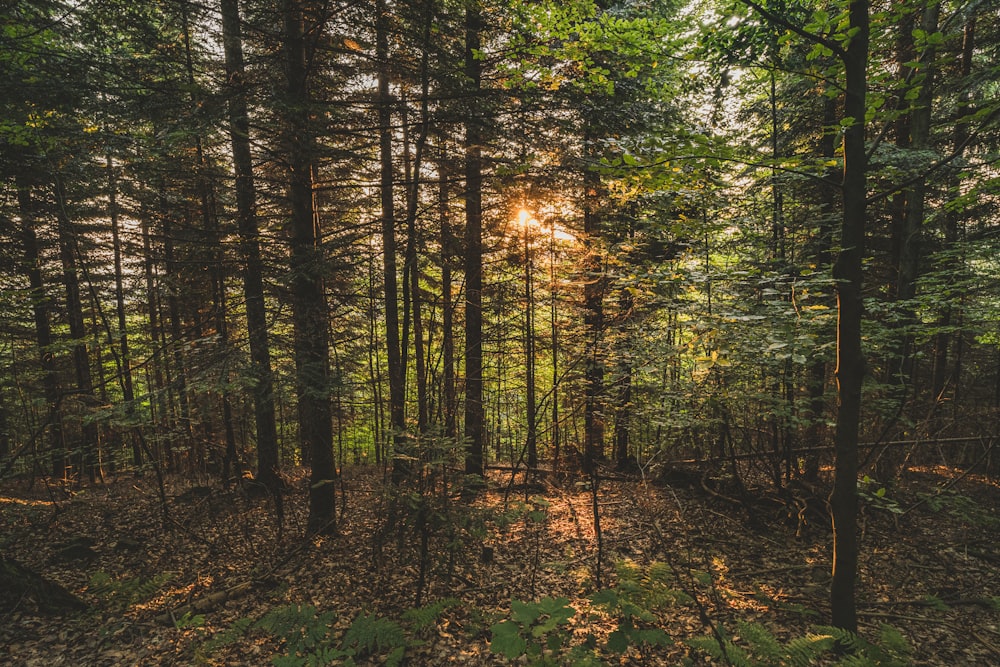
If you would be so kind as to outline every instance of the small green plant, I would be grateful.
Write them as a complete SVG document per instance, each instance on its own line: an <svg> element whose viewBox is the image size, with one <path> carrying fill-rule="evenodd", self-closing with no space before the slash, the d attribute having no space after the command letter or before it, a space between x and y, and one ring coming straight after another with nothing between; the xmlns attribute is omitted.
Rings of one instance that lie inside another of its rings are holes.
<svg viewBox="0 0 1000 667"><path fill-rule="evenodd" d="M271 663L276 667L317 667L334 663L353 666L356 660L375 659L380 664L392 667L402 663L407 648L422 643L411 636L427 631L440 617L444 610L457 604L455 599L446 599L403 613L403 623L371 614L364 613L357 615L341 638L336 635L334 625L338 616L332 611L323 612L311 605L288 605L273 609L257 620L244 617L203 644L198 652L203 662L213 652L238 640L249 631L260 630L282 641L281 652L272 656Z"/></svg>
<svg viewBox="0 0 1000 667"><path fill-rule="evenodd" d="M624 654L630 645L666 646L672 643L671 638L661 629L654 627L644 627L658 622L655 612L664 608L681 604L688 604L692 601L689 595L672 587L669 582L673 577L673 571L663 563L654 563L646 568L640 568L629 562L618 563L618 583L616 587L599 591L591 596L592 603L618 619L618 628L608 636L606 649L613 653Z"/></svg>
<svg viewBox="0 0 1000 667"><path fill-rule="evenodd" d="M137 577L131 578L115 579L105 572L98 571L91 577L88 587L88 592L102 599L112 608L120 611L149 600L173 577L173 573L161 573L151 578Z"/></svg>
<svg viewBox="0 0 1000 667"><path fill-rule="evenodd" d="M1000 520L989 510L967 495L961 494L949 489L933 493L917 493L918 497L924 502L931 511L936 513L943 511L952 517L974 526L979 526L993 528L1000 526Z"/></svg>
<svg viewBox="0 0 1000 667"><path fill-rule="evenodd" d="M512 660L524 655L528 656L529 664L538 666L559 664L556 659L568 644L571 636L568 626L569 621L576 613L576 609L569 605L569 599L562 597L558 598L546 597L536 602L525 602L518 600L511 600L511 617L491 626L492 638L489 650Z"/></svg>
<svg viewBox="0 0 1000 667"><path fill-rule="evenodd" d="M201 614L193 614L189 611L174 620L175 628L180 629L200 628L204 626L206 622L206 617Z"/></svg>
<svg viewBox="0 0 1000 667"><path fill-rule="evenodd" d="M445 610L459 605L460 601L455 598L445 598L424 606L410 609L402 613L402 618L415 635L422 636L433 628Z"/></svg>
<svg viewBox="0 0 1000 667"><path fill-rule="evenodd" d="M796 637L785 643L779 642L767 628L755 623L739 622L737 636L731 637L720 626L721 641L714 636L705 636L688 640L688 646L735 667L809 667L824 658L823 664L841 665L845 667L904 667L909 664L910 647L898 630L887 625L882 626L879 641L874 643L846 630L828 626L819 626L803 637Z"/></svg>
<svg viewBox="0 0 1000 667"><path fill-rule="evenodd" d="M897 500L887 495L887 489L869 476L865 475L861 481L858 488L858 495L874 508L883 510L893 514L903 514L904 510Z"/></svg>

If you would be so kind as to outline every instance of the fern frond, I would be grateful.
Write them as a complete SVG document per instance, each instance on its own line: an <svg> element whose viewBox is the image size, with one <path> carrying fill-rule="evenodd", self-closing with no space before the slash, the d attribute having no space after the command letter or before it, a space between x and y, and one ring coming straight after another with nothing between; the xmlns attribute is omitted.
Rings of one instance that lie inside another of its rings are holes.
<svg viewBox="0 0 1000 667"><path fill-rule="evenodd" d="M357 647L359 654L374 653L380 653L406 645L406 639L402 627L397 623L389 619L373 615L359 614L345 634L343 640L343 647Z"/></svg>
<svg viewBox="0 0 1000 667"><path fill-rule="evenodd" d="M752 653L771 662L777 662L786 656L786 652L778 640L763 625L739 621L738 626L738 633L749 646Z"/></svg>
<svg viewBox="0 0 1000 667"><path fill-rule="evenodd" d="M408 623L415 633L420 633L426 630L435 624L446 609L456 606L461 602L455 598L444 598L428 605L421 607L409 609L402 614L402 619Z"/></svg>
<svg viewBox="0 0 1000 667"><path fill-rule="evenodd" d="M810 633L805 636L792 639L785 646L788 658L794 667L808 667L821 655L834 648L837 642L829 635Z"/></svg>
<svg viewBox="0 0 1000 667"><path fill-rule="evenodd" d="M749 656L746 651L729 640L725 640L722 645L713 637L699 637L687 640L687 644L693 648L700 650L706 653L715 660L724 660L728 659L728 663L736 667L754 667Z"/></svg>
<svg viewBox="0 0 1000 667"><path fill-rule="evenodd" d="M206 654L210 654L220 648L230 645L242 637L254 622L252 618L248 617L237 619L231 626L220 632L204 643L201 648Z"/></svg>

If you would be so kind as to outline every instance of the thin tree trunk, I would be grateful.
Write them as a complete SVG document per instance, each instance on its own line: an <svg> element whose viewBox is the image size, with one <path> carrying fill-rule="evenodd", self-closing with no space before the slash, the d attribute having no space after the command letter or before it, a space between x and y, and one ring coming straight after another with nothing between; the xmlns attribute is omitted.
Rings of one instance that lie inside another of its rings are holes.
<svg viewBox="0 0 1000 667"><path fill-rule="evenodd" d="M111 225L114 259L116 312L118 331L118 341L120 353L121 377L125 412L130 434L133 466L139 470L143 461L141 444L136 434L132 431L135 412L134 382L125 308L119 210L117 200L117 181L112 157L109 152L106 157L106 163L108 183L108 213Z"/></svg>
<svg viewBox="0 0 1000 667"><path fill-rule="evenodd" d="M584 188L584 241L587 255L585 267L583 305L586 342L584 365L585 400L584 415L584 450L583 463L585 472L592 473L598 461L604 459L605 415L604 377L605 367L602 351L604 320L603 300L605 279L603 273L600 243L600 174L593 168L585 167L583 178ZM585 131L584 150L589 157L595 150L590 133Z"/></svg>
<svg viewBox="0 0 1000 667"><path fill-rule="evenodd" d="M465 12L465 45L464 68L469 94L466 102L468 106L465 131L465 215L466 219L465 238L466 310L465 361L466 371L464 412L465 416L464 432L466 443L465 471L467 475L481 477L485 475L484 462L485 417L483 399L483 352L482 348L483 330L482 292L483 284L482 204L482 117L477 107L481 84L481 63L477 56L480 46L481 15L478 2L473 1Z"/></svg>
<svg viewBox="0 0 1000 667"><path fill-rule="evenodd" d="M42 374L42 386L48 410L47 420L51 423L48 434L51 469L54 478L62 478L66 471L66 454L62 434L61 416L59 412L59 391L57 369L52 351L52 336L49 315L52 300L46 293L41 270L41 261L35 229L37 222L34 204L31 194L31 186L23 174L19 173L15 177L19 210L21 221L21 233L24 252L24 266L29 280L31 303L35 325L35 335Z"/></svg>
<svg viewBox="0 0 1000 667"><path fill-rule="evenodd" d="M527 467L533 470L538 467L537 435L536 369L535 328L535 297L533 283L533 261L529 225L526 219L523 228L524 242L525 316L524 326L526 390L525 395L527 427L526 441Z"/></svg>
<svg viewBox="0 0 1000 667"><path fill-rule="evenodd" d="M449 179L451 175L443 145L438 166L439 173L438 204L440 220L442 315L442 342L444 430L445 437L455 442L458 438L456 378L454 350L454 304L452 292L452 265L454 238L454 231L451 224Z"/></svg>
<svg viewBox="0 0 1000 667"><path fill-rule="evenodd" d="M93 381L91 373L87 340L77 266L79 246L75 230L68 214L66 195L61 179L57 174L54 182L59 251L62 268L63 283L66 291L66 308L71 340L73 341L72 354L77 389L84 398L93 399ZM81 415L81 447L83 468L92 484L95 480L98 439L96 423L86 419Z"/></svg>
<svg viewBox="0 0 1000 667"><path fill-rule="evenodd" d="M840 250L834 269L838 297L837 378L839 404L836 421L834 490L831 499L833 531L833 573L831 594L832 625L857 632L855 592L858 558L857 512L858 442L863 379L866 366L861 345L861 327L863 319L862 286L866 223L867 180L866 176L865 129L867 70L869 39L869 0L852 0L849 6L849 29L855 33L849 42L843 57L846 74L844 116L853 120L844 132L843 213Z"/></svg>
<svg viewBox="0 0 1000 667"><path fill-rule="evenodd" d="M904 191L905 205L901 233L896 295L898 300L905 304L915 297L921 250L921 236L924 219L926 182L921 178ZM923 75L915 105L910 114L909 133L909 147L916 151L927 150L930 138L931 110L933 99L934 60L936 56L936 49L928 46L919 58L915 71ZM897 366L900 383L904 386L910 385L914 368L914 343L912 333L904 332ZM921 22L921 29L929 35L936 32L940 5L932 3L925 8ZM912 306L904 305L904 326L914 323L916 318Z"/></svg>
<svg viewBox="0 0 1000 667"><path fill-rule="evenodd" d="M166 385L164 375L166 351L162 343L163 336L155 274L155 262L148 217L144 215L141 224L143 243L144 273L147 302L147 313L149 325L149 335L152 351L150 362L146 369L152 369L152 383L148 382L149 392L153 398L150 403L152 425L154 429L154 445L157 458L161 458L160 443L166 441L168 449L167 462L172 465L169 449L169 438L165 439L160 434L169 429L169 418L166 402ZM161 423L157 429L157 417Z"/></svg>
<svg viewBox="0 0 1000 667"><path fill-rule="evenodd" d="M394 444L392 480L399 484L410 475L411 468L405 428L405 372L400 335L399 308L399 295L396 248L394 188L394 169L392 152L391 101L389 85L389 66L388 11L385 0L376 0L376 55L378 70L378 119L379 127L381 212L387 356L390 396L390 418Z"/></svg>
<svg viewBox="0 0 1000 667"><path fill-rule="evenodd" d="M273 372L271 367L269 334L267 328L263 273L256 205L256 188L254 183L247 98L238 0L220 0L227 76L231 89L228 101L230 138L233 154L238 227L243 268L243 283L251 364L252 390L257 441L257 479L269 489L275 498L280 498L280 464L275 413Z"/></svg>

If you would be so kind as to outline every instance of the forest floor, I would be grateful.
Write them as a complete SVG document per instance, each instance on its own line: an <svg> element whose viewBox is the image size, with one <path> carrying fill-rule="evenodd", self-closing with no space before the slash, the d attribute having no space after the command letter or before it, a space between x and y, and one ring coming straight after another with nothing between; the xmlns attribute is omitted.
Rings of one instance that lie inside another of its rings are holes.
<svg viewBox="0 0 1000 667"><path fill-rule="evenodd" d="M639 665L703 664L710 660L687 643L693 638L738 629L737 621L757 622L784 643L829 620L830 529L819 503L782 504L762 493L742 504L694 479L670 485L627 479L602 480L595 495L589 484L574 481L509 484L509 474L493 472L488 490L470 508L445 492L407 495L392 509L380 471L352 467L338 487L339 533L303 539L308 484L302 471L294 475L286 498L284 532L278 533L271 501L173 478L165 484L169 513L165 520L155 477L124 478L67 492L38 482L6 481L0 487L0 555L69 590L89 606L81 612L43 613L34 594L0 596L0 663L7 665L262 665L307 664L306 655L324 655L335 664L384 664L401 656L408 665L505 664L507 660L490 649L498 637L515 654L524 640L552 659L547 664L592 664ZM912 665L1000 665L1000 486L995 480L943 467L912 468L891 492L864 486L858 607L861 636L878 641L881 623L897 628L912 648ZM594 523L595 502L600 520L600 545Z"/></svg>

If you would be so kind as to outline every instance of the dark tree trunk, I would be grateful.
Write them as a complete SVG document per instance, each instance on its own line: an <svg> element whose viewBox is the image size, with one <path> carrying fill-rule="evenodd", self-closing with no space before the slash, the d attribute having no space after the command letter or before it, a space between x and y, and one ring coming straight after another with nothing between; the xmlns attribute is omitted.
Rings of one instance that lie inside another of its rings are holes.
<svg viewBox="0 0 1000 667"><path fill-rule="evenodd" d="M399 307L399 292L397 270L394 191L394 170L392 150L391 101L389 85L389 67L388 10L384 0L376 0L376 55L378 70L378 119L379 127L381 212L387 356L390 396L390 417L394 447L392 480L398 484L408 477L412 469L405 431L405 372L400 334Z"/></svg>
<svg viewBox="0 0 1000 667"><path fill-rule="evenodd" d="M584 189L584 241L586 249L583 304L586 342L584 361L585 404L584 409L584 453L583 464L586 472L592 472L598 461L604 459L605 415L604 377L605 373L605 362L603 352L604 316L603 303L605 282L601 257L600 236L601 231L600 196L601 189L600 174L592 168L586 166L583 177ZM584 152L590 157L594 152L593 139L587 131L584 138Z"/></svg>
<svg viewBox="0 0 1000 667"><path fill-rule="evenodd" d="M61 417L59 413L59 391L57 370L52 350L52 337L49 316L51 301L46 292L41 271L41 261L35 229L37 222L34 204L31 194L31 186L21 173L16 178L17 199L21 218L21 233L24 252L24 267L29 280L30 296L35 326L35 335L42 373L42 384L48 410L46 419L50 422L48 436L52 476L59 479L65 475L66 454L62 436Z"/></svg>
<svg viewBox="0 0 1000 667"><path fill-rule="evenodd" d="M309 453L311 468L309 513L306 530L311 534L336 532L334 468L331 403L329 393L329 320L323 276L324 262L313 193L315 141L310 119L305 15L302 4L296 0L282 0L286 77L285 146L289 180L288 195L291 207L291 282L297 386L299 429L302 448Z"/></svg>
<svg viewBox="0 0 1000 667"><path fill-rule="evenodd" d="M63 283L66 293L66 311L72 344L72 354L77 390L84 399L93 399L93 381L91 373L87 340L77 266L79 247L76 231L67 213L67 201L61 179L57 176L54 188L57 211L59 251L62 268ZM92 483L96 477L98 436L96 423L82 418L80 446L84 471Z"/></svg>
<svg viewBox="0 0 1000 667"><path fill-rule="evenodd" d="M527 220L524 220L524 245L525 311L524 334L525 347L526 407L527 432L526 441L527 465L529 469L536 469L538 465L537 434L536 368L535 335L535 299L533 285L533 263L530 234Z"/></svg>
<svg viewBox="0 0 1000 667"><path fill-rule="evenodd" d="M467 475L484 477L484 455L485 417L483 400L482 299L483 277L482 214L482 114L477 107L481 85L481 63L477 56L480 46L481 15L477 1L473 2L465 12L465 45L464 68L468 90L465 144L465 213L466 217L465 240L466 308L465 363L466 367L464 436L466 441L465 471Z"/></svg>
<svg viewBox="0 0 1000 667"><path fill-rule="evenodd" d="M149 392L155 397L151 402L151 419L155 435L153 441L156 447L156 455L158 459L162 458L159 443L166 442L169 449L169 441L161 437L159 433L168 429L169 423L166 396L166 386L164 374L166 366L165 358L166 352L161 343L164 338L155 275L155 260L148 216L143 216L141 227L142 231L147 314L149 326L149 336L153 349L148 369L152 368L152 381ZM168 451L167 462L171 458Z"/></svg>
<svg viewBox="0 0 1000 667"><path fill-rule="evenodd" d="M418 415L417 430L419 434L425 433L428 427L428 388L426 355L418 257L418 237L417 220L423 158L430 123L428 102L430 81L428 72L433 3L428 3L424 10L424 22L421 41L420 76L421 88L419 129L415 143L412 167L407 158L407 203L406 218L407 232L406 255L406 273L409 278L410 302L412 306L415 366L416 370ZM405 155L409 157L409 124L404 119Z"/></svg>
<svg viewBox="0 0 1000 667"><path fill-rule="evenodd" d="M813 447L824 443L827 437L826 416L827 361L818 357L812 361L808 370L807 382L809 399L809 424L806 435L807 447ZM821 185L819 227L813 253L816 266L825 271L831 266L835 216L838 202L836 189L831 185ZM833 130L825 130L821 140L820 153L827 161L835 161L836 149L836 136ZM825 95L823 103L823 127L831 128L837 123L836 112L837 103L834 98ZM806 455L804 477L811 482L816 482L819 476L820 462L818 453L812 452ZM832 169L826 174L832 183L837 175Z"/></svg>
<svg viewBox="0 0 1000 667"><path fill-rule="evenodd" d="M233 154L238 227L243 268L243 283L251 364L252 390L257 441L257 479L279 498L280 491L280 471L269 338L267 328L263 273L256 205L256 191L253 172L248 109L238 0L221 0L221 8L226 69L230 90L228 105L231 143Z"/></svg>
<svg viewBox="0 0 1000 667"><path fill-rule="evenodd" d="M861 344L861 327L863 319L862 284L866 226L867 164L865 149L865 127L867 72L869 37L869 0L852 0L849 6L849 28L855 32L843 55L846 80L845 116L854 122L844 130L843 213L840 250L834 269L838 300L837 365L836 374L839 400L835 437L835 477L831 503L833 523L833 576L831 586L832 625L852 631L857 631L855 592L858 556L857 511L858 444L862 390L865 365Z"/></svg>
<svg viewBox="0 0 1000 667"><path fill-rule="evenodd" d="M452 296L452 263L453 259L454 231L451 224L449 179L451 175L443 146L442 155L438 165L439 172L438 205L440 220L442 315L442 366L444 429L444 436L456 442L458 437L456 383L454 345L454 302Z"/></svg>
<svg viewBox="0 0 1000 667"><path fill-rule="evenodd" d="M921 238L924 219L926 183L924 179L919 179L902 193L904 204L901 212L898 247L896 289L896 298L902 304L903 316L899 321L904 330L900 335L897 358L892 361L895 378L903 390L911 385L914 368L914 341L909 329L917 322L913 307L908 302L915 297L921 253ZM918 63L912 68L911 85L920 85L919 92L909 116L908 130L909 134L904 144L915 151L925 151L929 145L934 71L933 67L936 51L933 47L927 47L924 52L916 55ZM938 3L931 3L924 9L920 27L929 35L937 31L939 8ZM900 63L912 62L914 57L911 52L905 61L901 56ZM923 80L914 80L921 75Z"/></svg>
<svg viewBox="0 0 1000 667"><path fill-rule="evenodd" d="M114 260L115 284L115 297L123 397L126 417L129 422L128 429L131 432L136 411L134 391L134 382L126 316L123 280L122 253L119 212L117 201L117 181L112 157L110 152L106 158L108 185L108 213L111 225ZM141 443L137 433L131 433L133 466L138 470L141 466L143 459Z"/></svg>

